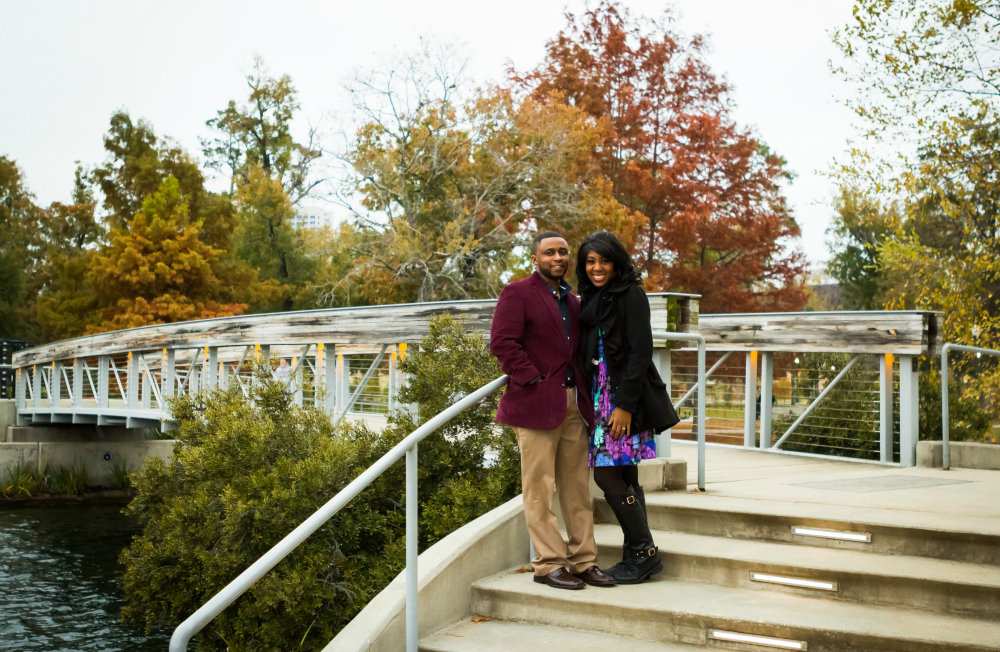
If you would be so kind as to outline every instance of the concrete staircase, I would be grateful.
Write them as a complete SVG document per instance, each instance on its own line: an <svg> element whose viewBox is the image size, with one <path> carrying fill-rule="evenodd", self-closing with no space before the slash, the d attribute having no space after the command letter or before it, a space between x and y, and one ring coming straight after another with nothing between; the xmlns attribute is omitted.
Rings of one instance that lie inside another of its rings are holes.
<svg viewBox="0 0 1000 652"><path fill-rule="evenodd" d="M541 650L665 652L711 648L732 650L807 649L814 652L912 652L1000 650L1000 536L968 526L908 522L906 513L877 519L863 509L854 511L860 518L846 517L845 508L808 503L745 500L708 494L648 493L648 513L666 570L643 585L561 592L532 582L530 573L510 571L479 580L472 585L473 617L422 638L421 650L445 652L507 650ZM615 523L596 525L602 568L620 559L621 531ZM870 535L870 541L847 541L793 533L799 527ZM815 581L814 589L782 583L784 579ZM607 506L598 500L599 518L612 515Z"/></svg>

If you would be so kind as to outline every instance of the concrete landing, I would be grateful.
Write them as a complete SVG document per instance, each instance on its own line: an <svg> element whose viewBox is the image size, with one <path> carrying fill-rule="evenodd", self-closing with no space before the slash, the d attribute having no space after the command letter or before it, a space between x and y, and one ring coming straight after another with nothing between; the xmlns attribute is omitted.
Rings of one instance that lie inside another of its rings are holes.
<svg viewBox="0 0 1000 652"><path fill-rule="evenodd" d="M688 460L689 493L649 496L650 502L774 514L877 523L902 527L916 527L995 535L1000 535L1000 503L994 498L1000 494L1000 471L960 469L945 470L917 467L905 468L851 461L843 461L776 453L767 453L726 446L706 446L706 493L697 492L697 447L694 443L674 440L672 444L672 457Z"/></svg>
<svg viewBox="0 0 1000 652"><path fill-rule="evenodd" d="M419 649L423 652L509 652L517 650L539 650L585 652L692 652L703 648L635 639L574 629L519 623L473 616L420 641Z"/></svg>

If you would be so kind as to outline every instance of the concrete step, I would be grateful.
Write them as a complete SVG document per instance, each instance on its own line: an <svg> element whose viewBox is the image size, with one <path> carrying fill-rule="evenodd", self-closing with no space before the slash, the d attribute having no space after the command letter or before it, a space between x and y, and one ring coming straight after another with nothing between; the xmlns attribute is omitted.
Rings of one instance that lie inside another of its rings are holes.
<svg viewBox="0 0 1000 652"><path fill-rule="evenodd" d="M702 648L692 646L642 640L597 632L497 620L474 616L422 639L419 644L420 652L508 652L522 650L549 650L553 652L568 650L575 652L613 652L627 650L631 652L694 652Z"/></svg>
<svg viewBox="0 0 1000 652"><path fill-rule="evenodd" d="M742 650L763 650L759 645L714 641L713 632L724 632L805 642L810 652L876 651L881 652L975 652L1000 650L1000 623L906 609L824 600L803 596L656 578L639 585L577 591L558 590L532 582L531 574L508 572L480 580L472 585L472 612L491 617L534 624L582 629L673 644L702 645Z"/></svg>
<svg viewBox="0 0 1000 652"><path fill-rule="evenodd" d="M777 591L828 599L920 609L940 613L1000 620L1000 567L910 556L876 555L850 550L840 550L762 541L732 539L654 530L654 538L664 562L663 578L707 583L764 591ZM607 568L621 559L622 532L618 525L595 525L595 536L599 547L601 568ZM769 582L751 581L751 573L763 573L786 577L834 583L836 590L791 587Z"/></svg>
<svg viewBox="0 0 1000 652"><path fill-rule="evenodd" d="M977 520L956 518L947 523L927 521L930 515L809 503L736 498L695 493L654 492L647 494L647 509L650 525L653 529L717 537L790 543L807 546L930 558L1000 566L1000 533L977 528ZM846 541L794 534L793 526L870 535L870 542ZM594 501L600 522L615 523L614 515L602 497Z"/></svg>

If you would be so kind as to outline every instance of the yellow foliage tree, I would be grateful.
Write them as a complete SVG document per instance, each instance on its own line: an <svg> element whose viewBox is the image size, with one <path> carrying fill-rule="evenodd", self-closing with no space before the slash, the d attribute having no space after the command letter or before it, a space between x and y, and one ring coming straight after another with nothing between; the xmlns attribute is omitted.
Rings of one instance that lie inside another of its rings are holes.
<svg viewBox="0 0 1000 652"><path fill-rule="evenodd" d="M90 333L163 323L241 314L248 306L238 298L256 281L246 269L227 270L245 278L229 278L227 285L219 278L227 272L219 263L221 251L199 239L199 226L191 221L189 210L176 178L169 176L152 195L146 196L142 206L125 228L113 230L108 247L95 256L90 280L97 293L101 323L87 328Z"/></svg>

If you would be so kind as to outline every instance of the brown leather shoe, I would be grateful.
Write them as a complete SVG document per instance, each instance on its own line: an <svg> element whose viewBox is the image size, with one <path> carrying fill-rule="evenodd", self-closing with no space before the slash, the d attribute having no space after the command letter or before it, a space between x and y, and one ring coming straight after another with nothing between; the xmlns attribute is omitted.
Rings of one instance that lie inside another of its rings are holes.
<svg viewBox="0 0 1000 652"><path fill-rule="evenodd" d="M615 578L605 574L595 565L588 568L582 572L573 574L577 578L591 586L600 587L604 587L615 586L617 583Z"/></svg>
<svg viewBox="0 0 1000 652"><path fill-rule="evenodd" d="M551 587L560 589L577 590L584 589L586 586L584 582L570 574L565 568L560 568L544 576L534 575L533 582L545 584Z"/></svg>

